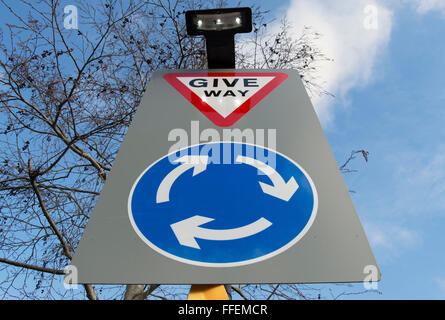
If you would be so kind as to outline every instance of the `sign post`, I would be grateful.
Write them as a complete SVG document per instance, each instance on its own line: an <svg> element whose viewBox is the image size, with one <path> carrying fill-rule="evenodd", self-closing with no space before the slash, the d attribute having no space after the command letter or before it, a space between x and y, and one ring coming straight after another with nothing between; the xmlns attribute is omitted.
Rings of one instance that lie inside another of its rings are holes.
<svg viewBox="0 0 445 320"><path fill-rule="evenodd" d="M224 285L192 285L188 296L188 300L229 300L229 297L225 288Z"/></svg>

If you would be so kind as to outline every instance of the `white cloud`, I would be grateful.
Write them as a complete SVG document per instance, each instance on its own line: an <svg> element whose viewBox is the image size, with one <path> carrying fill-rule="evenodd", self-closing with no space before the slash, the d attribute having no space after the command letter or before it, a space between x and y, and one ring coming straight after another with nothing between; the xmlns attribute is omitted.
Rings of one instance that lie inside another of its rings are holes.
<svg viewBox="0 0 445 320"><path fill-rule="evenodd" d="M384 258L384 260L391 259L398 256L403 252L418 246L422 243L422 237L418 232L402 226L387 222L379 221L381 222L375 222L365 221L363 224L368 239L373 250L378 251L382 250L380 256Z"/></svg>
<svg viewBox="0 0 445 320"><path fill-rule="evenodd" d="M376 1L361 0L324 1L320 0L292 0L287 12L287 17L294 27L293 31L297 37L306 25L323 35L317 44L326 55L335 61L323 63L319 68L319 77L327 90L336 95L336 99L346 103L347 99L347 94L352 88L366 85L373 77L378 56L385 48L390 38L392 23L392 12ZM329 107L334 99L326 97L314 97L313 101L318 114L324 124L332 120L332 112ZM370 15L376 13L377 29L368 28Z"/></svg>
<svg viewBox="0 0 445 320"><path fill-rule="evenodd" d="M437 10L443 11L445 14L445 1L443 0L416 0L417 11L422 14L424 14L430 11Z"/></svg>
<svg viewBox="0 0 445 320"><path fill-rule="evenodd" d="M399 153L390 157L390 161L395 163L397 169L395 175L397 190L397 195L395 204L397 211L403 211L404 213L423 214L445 214L445 145L441 145L432 150L411 151L409 152Z"/></svg>
<svg viewBox="0 0 445 320"><path fill-rule="evenodd" d="M445 295L445 278L435 278L434 280L438 286L440 291L441 291L441 293Z"/></svg>

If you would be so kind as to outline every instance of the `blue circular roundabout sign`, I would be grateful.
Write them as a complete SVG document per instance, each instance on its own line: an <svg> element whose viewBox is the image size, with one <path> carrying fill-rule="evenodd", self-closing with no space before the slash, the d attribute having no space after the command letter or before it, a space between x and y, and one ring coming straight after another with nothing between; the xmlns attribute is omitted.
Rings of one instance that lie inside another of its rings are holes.
<svg viewBox="0 0 445 320"><path fill-rule="evenodd" d="M308 231L316 217L318 206L317 192L313 181L304 169L290 158L271 149L252 144L229 142L211 142L188 147L166 155L149 166L142 172L133 185L128 200L128 212L130 221L135 231L142 240L154 250L172 259L185 263L209 267L229 267L245 265L268 259L281 253L297 243Z"/></svg>

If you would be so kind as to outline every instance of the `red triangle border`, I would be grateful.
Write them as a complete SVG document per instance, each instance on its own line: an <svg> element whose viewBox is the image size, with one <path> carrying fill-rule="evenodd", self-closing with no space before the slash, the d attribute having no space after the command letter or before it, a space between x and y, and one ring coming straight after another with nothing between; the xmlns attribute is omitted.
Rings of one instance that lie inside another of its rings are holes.
<svg viewBox="0 0 445 320"><path fill-rule="evenodd" d="M201 72L197 73L167 73L162 77L208 118L212 122L216 125L222 127L228 127L233 125L283 82L288 78L288 74L275 72L258 72L254 73L246 72ZM255 77L264 76L273 76L274 78L251 97L225 118L223 117L197 95L181 82L176 77L200 77L234 77L238 76L242 77L251 76Z"/></svg>

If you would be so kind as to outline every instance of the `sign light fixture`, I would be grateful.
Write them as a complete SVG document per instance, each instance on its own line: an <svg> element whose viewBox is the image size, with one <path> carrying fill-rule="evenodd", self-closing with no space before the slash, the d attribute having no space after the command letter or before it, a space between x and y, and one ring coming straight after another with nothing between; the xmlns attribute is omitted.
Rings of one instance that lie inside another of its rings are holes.
<svg viewBox="0 0 445 320"><path fill-rule="evenodd" d="M203 10L186 11L186 18L187 33L191 36L205 36L206 42L208 65L208 69L227 68L235 68L235 60L234 35L238 33L247 33L252 31L252 14L251 9L247 7L241 8L231 8Z"/></svg>

